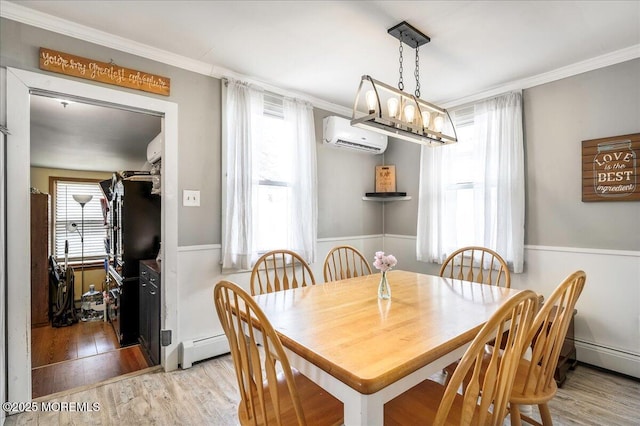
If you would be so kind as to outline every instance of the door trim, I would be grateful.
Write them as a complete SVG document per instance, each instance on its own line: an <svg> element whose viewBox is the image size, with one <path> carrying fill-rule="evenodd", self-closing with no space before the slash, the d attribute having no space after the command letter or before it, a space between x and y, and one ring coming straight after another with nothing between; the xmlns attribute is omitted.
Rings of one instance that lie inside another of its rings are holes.
<svg viewBox="0 0 640 426"><path fill-rule="evenodd" d="M109 103L157 112L164 115L163 128L165 139L162 158L162 214L161 223L163 247L162 275L163 281L161 300L162 328L177 331L177 299L178 165L178 107L176 103L45 74L7 67L7 127L11 129L11 134L7 138L7 329L8 401L31 401L31 338L30 315L30 233L29 213L30 163L30 90L43 90L87 98ZM166 371L176 369L178 364L178 344L174 343L161 351L161 363ZM179 342L179 335L173 341Z"/></svg>

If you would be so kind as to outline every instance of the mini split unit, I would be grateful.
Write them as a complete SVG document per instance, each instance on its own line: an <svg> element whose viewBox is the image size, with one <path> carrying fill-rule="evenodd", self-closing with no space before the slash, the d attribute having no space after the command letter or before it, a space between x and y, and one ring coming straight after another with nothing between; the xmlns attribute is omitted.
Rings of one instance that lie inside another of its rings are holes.
<svg viewBox="0 0 640 426"><path fill-rule="evenodd" d="M323 121L323 142L328 145L335 147L355 150L375 154L382 154L386 149L388 141L388 136L364 129L351 126L350 121L344 118L336 116L328 116Z"/></svg>

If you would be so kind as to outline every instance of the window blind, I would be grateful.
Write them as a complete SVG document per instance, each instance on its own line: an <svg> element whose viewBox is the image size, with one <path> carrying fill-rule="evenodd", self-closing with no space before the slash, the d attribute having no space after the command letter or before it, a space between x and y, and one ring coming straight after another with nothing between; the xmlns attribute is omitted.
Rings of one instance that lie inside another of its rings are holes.
<svg viewBox="0 0 640 426"><path fill-rule="evenodd" d="M107 230L102 205L104 196L98 182L86 182L55 180L54 243L54 256L58 259L63 259L65 254L65 241L69 242L69 261L81 260L82 253L81 232L84 237L84 257L85 261L89 260L102 259L106 254L104 241L107 234ZM73 199L73 195L81 195L90 195L94 197L84 206L84 225L82 220L83 214L81 205ZM67 225L74 221L77 225L77 231L70 231Z"/></svg>

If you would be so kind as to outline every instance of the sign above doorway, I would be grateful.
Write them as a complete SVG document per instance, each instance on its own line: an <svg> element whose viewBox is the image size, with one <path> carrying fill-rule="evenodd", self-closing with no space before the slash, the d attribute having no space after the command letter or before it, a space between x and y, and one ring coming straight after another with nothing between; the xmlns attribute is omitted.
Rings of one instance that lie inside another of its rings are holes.
<svg viewBox="0 0 640 426"><path fill-rule="evenodd" d="M40 47L39 62L40 69L90 80L148 92L166 96L170 96L170 79L165 77L119 66L112 63L106 63Z"/></svg>

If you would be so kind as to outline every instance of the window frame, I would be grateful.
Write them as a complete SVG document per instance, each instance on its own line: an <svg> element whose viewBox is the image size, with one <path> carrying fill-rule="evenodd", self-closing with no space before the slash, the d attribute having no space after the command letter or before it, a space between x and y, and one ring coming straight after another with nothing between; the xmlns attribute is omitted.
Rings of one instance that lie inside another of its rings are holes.
<svg viewBox="0 0 640 426"><path fill-rule="evenodd" d="M470 220L464 221L471 224L468 227L474 237L466 241L462 240L459 233L454 241L445 241L444 246L454 250L460 246L471 245L479 245L475 240L478 231L476 226L477 220L481 219L476 216L476 211L475 206L460 206L459 202L462 191L471 191L471 196L475 196L475 191L479 188L488 188L492 191L496 190L498 186L498 182L485 182L484 178L476 176L469 179L466 177L444 186L446 200L448 196L456 197L456 211L452 213L458 218L463 211L467 214L472 211L472 216ZM470 106L453 112L453 122L457 130L458 140L458 144L464 144L466 139L468 144L475 144L479 143L474 134L476 131L475 127L477 124L474 118L474 107ZM456 161L453 166L454 171L466 170L472 168L471 164L474 160L476 147L473 147L460 153L456 153ZM469 130L472 136L468 134L467 130Z"/></svg>
<svg viewBox="0 0 640 426"><path fill-rule="evenodd" d="M283 97L269 93L265 93L263 101L263 120L272 120L279 119L283 124L285 123ZM260 194L259 187L265 187L288 188L291 190L293 187L293 182L283 180L261 179L257 179L253 184L256 189L255 194ZM292 249L285 244L285 247L260 247L261 238L259 236L260 231L259 220L254 217L253 222L255 233L255 245L258 255L262 255L271 250L281 248ZM255 146L251 156L256 159L259 151L259 147ZM292 213L288 207L286 212L282 212L289 217ZM262 129L263 135L269 126L263 124ZM258 167L252 166L259 176L260 174ZM257 165L259 165L259 160L257 160Z"/></svg>
<svg viewBox="0 0 640 426"><path fill-rule="evenodd" d="M49 193L51 194L50 231L50 237L49 241L50 249L50 255L54 257L58 262L64 261L64 253L58 255L56 247L57 204L58 192L58 182L64 182L80 184L96 184L101 193L100 182L106 179L77 177L55 176L49 176ZM84 268L103 266L107 253L105 248L104 254L98 255L88 255L85 253ZM82 261L81 256L69 256L69 265L82 265ZM107 224L105 227L105 238L107 235ZM109 214L107 216L107 223L110 219ZM105 198L103 193L102 198Z"/></svg>

